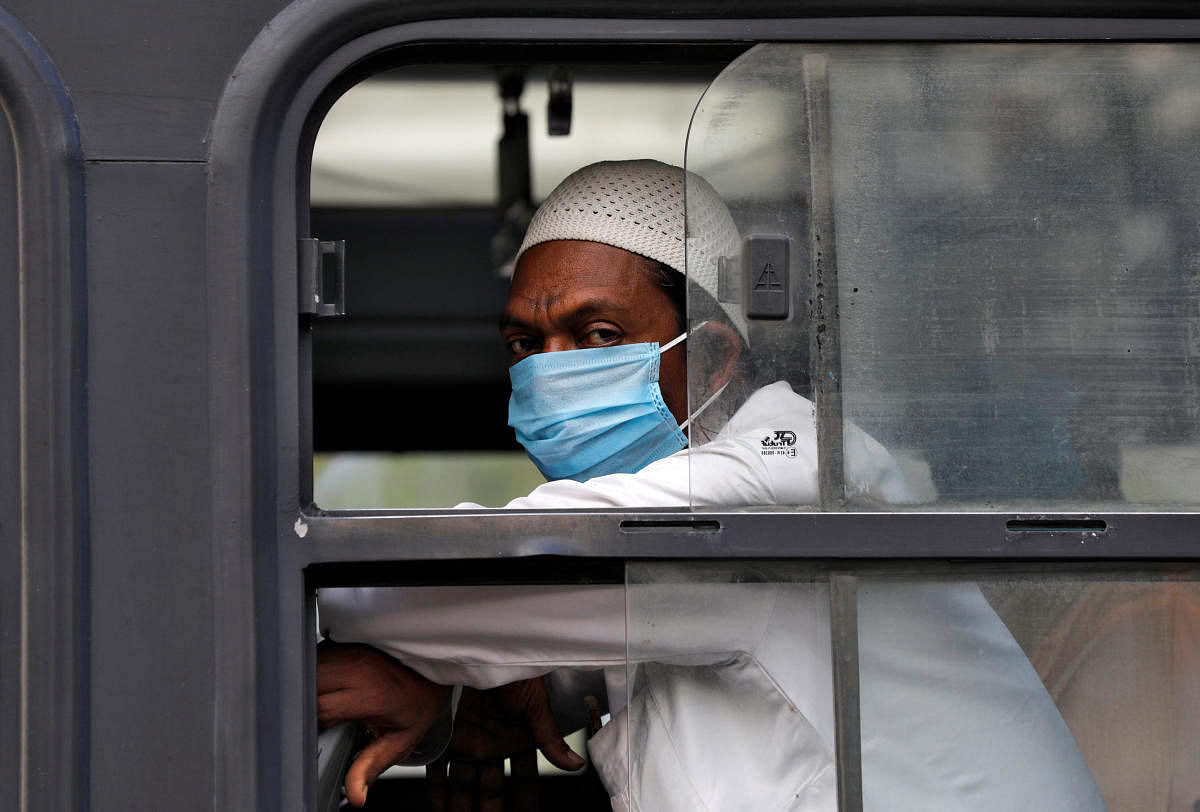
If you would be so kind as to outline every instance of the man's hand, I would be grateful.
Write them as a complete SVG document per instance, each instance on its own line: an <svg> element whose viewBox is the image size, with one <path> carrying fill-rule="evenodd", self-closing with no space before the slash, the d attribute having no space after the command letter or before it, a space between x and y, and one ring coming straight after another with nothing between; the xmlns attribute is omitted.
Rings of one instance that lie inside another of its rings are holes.
<svg viewBox="0 0 1200 812"><path fill-rule="evenodd" d="M577 770L585 764L583 758L572 751L563 739L554 720L542 678L534 678L483 692L465 688L459 702L450 746L441 759L429 765L427 775L430 783L431 807L438 812L445 810L478 810L482 812L500 812L503 798L503 758L511 758L517 810L536 809L537 784L536 747L554 765L566 770Z"/></svg>
<svg viewBox="0 0 1200 812"><path fill-rule="evenodd" d="M325 642L318 647L318 724L322 728L348 721L364 723L374 739L361 751L347 772L345 779L346 795L351 804L360 807L365 804L368 788L387 767L403 759L417 746L439 716L451 694L451 688L433 683L385 654L367 646L338 644Z"/></svg>

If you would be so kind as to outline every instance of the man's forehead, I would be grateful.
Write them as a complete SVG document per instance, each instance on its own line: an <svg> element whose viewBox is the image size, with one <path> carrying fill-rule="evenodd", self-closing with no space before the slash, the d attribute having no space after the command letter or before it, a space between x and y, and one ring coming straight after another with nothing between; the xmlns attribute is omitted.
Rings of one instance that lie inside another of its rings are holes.
<svg viewBox="0 0 1200 812"><path fill-rule="evenodd" d="M533 247L523 256L514 276L510 290L510 302L522 302L525 306L539 309L556 306L571 298L603 298L632 303L645 294L645 287L650 281L645 271L643 258L626 250L602 244L582 241L556 241Z"/></svg>
<svg viewBox="0 0 1200 812"><path fill-rule="evenodd" d="M625 287L609 284L568 284L561 287L532 290L512 289L501 322L502 327L515 321L524 322L541 317L553 320L598 317L624 318L642 312L643 299Z"/></svg>
<svg viewBox="0 0 1200 812"><path fill-rule="evenodd" d="M510 288L510 299L516 299L534 306L554 306L573 298L592 298L598 296L620 301L628 300L636 295L639 286L636 279L628 279L626 273L587 269L570 269L537 276L517 277Z"/></svg>
<svg viewBox="0 0 1200 812"><path fill-rule="evenodd" d="M604 244L576 241L557 241L532 247L523 256L514 276L506 308L501 318L501 329L511 326L532 326L545 320L554 324L589 318L609 318L630 326L666 319L674 324L676 317L668 296L656 283L642 256Z"/></svg>

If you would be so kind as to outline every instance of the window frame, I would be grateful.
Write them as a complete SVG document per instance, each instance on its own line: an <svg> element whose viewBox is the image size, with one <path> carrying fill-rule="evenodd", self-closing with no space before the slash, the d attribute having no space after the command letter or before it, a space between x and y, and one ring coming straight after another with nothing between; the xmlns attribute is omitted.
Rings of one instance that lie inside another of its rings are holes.
<svg viewBox="0 0 1200 812"><path fill-rule="evenodd" d="M1200 513L1124 512L1089 514L760 512L671 510L469 511L321 511L311 506L311 436L301 402L312 375L297 328L297 239L308 235L306 180L314 111L333 87L377 60L403 61L404 49L465 43L650 43L794 41L1200 40L1200 19L1106 19L961 16L743 19L450 18L407 22L402 9L349 0L287 10L265 29L235 70L217 111L211 136L208 234L211 413L215 452L212 472L216 722L231 745L217 755L216 807L312 809L315 803L313 591L319 583L429 582L454 577L462 561L498 562L490 578L524 584L540 569L566 569L583 578L629 559L798 558L854 563L919 559L981 562L1154 562L1199 560ZM1076 520L1105 520L1104 534L1068 528ZM1042 520L1059 529L1009 528L1009 521Z"/></svg>

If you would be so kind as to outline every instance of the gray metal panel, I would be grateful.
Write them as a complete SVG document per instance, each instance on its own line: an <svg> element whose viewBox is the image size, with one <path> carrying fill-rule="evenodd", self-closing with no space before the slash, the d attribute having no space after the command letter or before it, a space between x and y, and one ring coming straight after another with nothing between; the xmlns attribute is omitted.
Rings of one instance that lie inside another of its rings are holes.
<svg viewBox="0 0 1200 812"><path fill-rule="evenodd" d="M124 2L81 3L70 0L10 0L5 4L21 18L55 60L76 104L88 158L186 159L203 160L207 149L205 141L217 100L238 58L269 19L286 5L285 0L250 0L233 3L215 3L204 0L184 0L168 3Z"/></svg>
<svg viewBox="0 0 1200 812"><path fill-rule="evenodd" d="M18 391L20 383L19 350L19 275L12 270L18 267L18 214L16 161L8 119L0 114L0 392L4 393L0 398L0 472L14 472L20 470L20 424L19 399L10 395ZM21 585L20 526L21 505L20 478L4 474L0 479L0 719L15 720L19 718L21 697L18 664L21 654L21 631L20 627ZM6 723L0 735L0 808L16 809L19 796L21 742L15 725Z"/></svg>
<svg viewBox="0 0 1200 812"><path fill-rule="evenodd" d="M212 652L210 517L207 492L195 482L208 468L209 450L202 230L206 183L203 165L154 163L88 165L90 290L89 303L89 408L91 428L93 606L91 627L94 656L92 717L92 809L127 809L134 786L139 805L155 809L181 808L180 799L202 799L212 795ZM162 771L179 764L169 781L140 781L149 764Z"/></svg>
<svg viewBox="0 0 1200 812"><path fill-rule="evenodd" d="M839 510L845 502L841 337L832 172L832 138L827 65L824 56L810 55L804 62L804 84L808 115L811 192L811 280L810 297L812 386L817 423L819 503L823 510Z"/></svg>
<svg viewBox="0 0 1200 812"><path fill-rule="evenodd" d="M859 658L857 581L853 574L833 573L830 577L830 610L833 683L835 695L836 747L838 782L838 807L844 812L851 810L861 811L863 807Z"/></svg>
<svg viewBox="0 0 1200 812"><path fill-rule="evenodd" d="M283 543L289 554L307 563L487 559L504 559L543 555L613 558L732 558L887 559L894 558L980 560L1200 560L1196 514L1111 514L1086 517L1104 523L1105 529L1069 529L1079 517L1040 516L1044 529L1010 529L1010 522L1040 517L979 513L942 513L694 512L633 511L608 513L565 511L531 513L499 510L482 513L463 511L368 515L349 512L303 518Z"/></svg>
<svg viewBox="0 0 1200 812"><path fill-rule="evenodd" d="M21 504L1 533L6 565L15 553L19 613L1 618L5 652L11 651L14 631L19 639L19 657L3 659L4 754L17 751L16 809L77 810L87 803L87 718L89 653L85 625L88 608L85 367L86 337L82 154L71 103L51 61L18 21L0 9L0 97L15 148L17 185L15 208L4 208L4 240L11 251L12 218L18 210L19 262L3 265L7 279L16 279L19 293L5 304L17 306L20 355L15 371L11 366L11 332L5 338L5 402L18 404L18 426L0 425L0 454L9 463L16 452L17 465L4 471L6 480L19 482ZM19 709L9 717L16 681Z"/></svg>

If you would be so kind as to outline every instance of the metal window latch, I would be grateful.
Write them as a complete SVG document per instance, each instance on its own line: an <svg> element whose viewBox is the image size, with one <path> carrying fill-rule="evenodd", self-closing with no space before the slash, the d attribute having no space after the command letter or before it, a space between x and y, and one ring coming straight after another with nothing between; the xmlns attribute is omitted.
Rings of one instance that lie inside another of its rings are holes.
<svg viewBox="0 0 1200 812"><path fill-rule="evenodd" d="M744 300L745 313L748 319L778 320L787 319L790 313L791 290L789 261L790 245L788 235L754 234L746 237L743 244L742 259L746 294Z"/></svg>
<svg viewBox="0 0 1200 812"><path fill-rule="evenodd" d="M323 241L316 238L301 238L298 242L299 313L320 316L345 316L345 240Z"/></svg>

